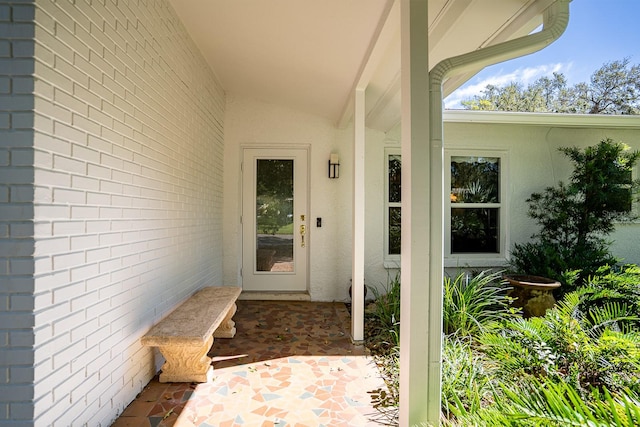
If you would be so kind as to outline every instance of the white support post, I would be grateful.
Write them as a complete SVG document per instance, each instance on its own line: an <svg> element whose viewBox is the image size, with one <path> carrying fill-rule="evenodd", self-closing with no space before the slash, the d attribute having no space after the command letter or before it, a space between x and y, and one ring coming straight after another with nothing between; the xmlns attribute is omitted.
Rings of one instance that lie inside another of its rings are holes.
<svg viewBox="0 0 640 427"><path fill-rule="evenodd" d="M443 196L429 169L438 165L442 174L442 163L431 158L437 151L431 151L430 145L428 33L428 0L401 0L401 61L402 129L402 238L401 289L400 404L400 426L408 426L425 424L439 426L440 406L440 348L441 336L439 315L441 282L436 282L443 272L437 270L443 261L436 259L443 254L436 248L442 245L442 235L433 224L441 219L433 217L432 206L434 198Z"/></svg>
<svg viewBox="0 0 640 427"><path fill-rule="evenodd" d="M365 242L365 90L358 87L355 91L354 139L353 184L353 222L352 287L352 309L352 339L357 342L364 340L364 264Z"/></svg>

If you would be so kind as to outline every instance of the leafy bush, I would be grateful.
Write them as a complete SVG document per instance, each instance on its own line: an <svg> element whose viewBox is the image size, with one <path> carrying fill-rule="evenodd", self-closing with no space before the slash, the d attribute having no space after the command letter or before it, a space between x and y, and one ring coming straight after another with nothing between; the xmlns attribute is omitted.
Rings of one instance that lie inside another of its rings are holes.
<svg viewBox="0 0 640 427"><path fill-rule="evenodd" d="M639 401L640 391L640 330L632 324L624 324L628 320L637 319L637 312L622 302L603 298L598 305L589 305L588 311L581 311L592 292L586 287L569 294L543 317L524 318L511 316L485 326L476 338L480 345L472 345L473 341L445 340L443 367L443 426L525 426L618 426L623 427L639 425L640 415ZM631 275L635 277L636 270L631 268Z"/></svg>
<svg viewBox="0 0 640 427"><path fill-rule="evenodd" d="M627 427L638 426L640 422L640 396L635 392L624 390L613 395L605 389L602 394L598 394L598 398L588 402L581 397L577 390L567 383L559 382L543 382L533 381L523 387L514 388L504 387L501 391L505 397L497 399L496 411L512 421L509 425L530 426L612 426Z"/></svg>
<svg viewBox="0 0 640 427"><path fill-rule="evenodd" d="M532 380L526 383L499 383L496 391L493 395L494 403L477 411L455 408L455 417L443 419L442 425L446 427L460 426L491 427L564 427L571 426L580 427L584 426L597 427L635 427L640 425L640 394L627 390L612 394L606 390L591 402L585 401L571 384L559 382Z"/></svg>
<svg viewBox="0 0 640 427"><path fill-rule="evenodd" d="M495 376L491 364L484 360L481 354L474 350L470 337L445 336L443 346L442 369L442 411L445 418L450 419L454 413L465 412L475 412L481 409L490 400L493 389L492 383Z"/></svg>
<svg viewBox="0 0 640 427"><path fill-rule="evenodd" d="M615 392L628 388L640 393L640 335L637 330L621 331L620 322L637 318L627 305L614 301L606 302L600 307L591 307L589 313L582 312L580 308L585 298L584 291L576 291L569 294L543 317L507 319L503 322L496 323L478 338L484 353L496 364L503 379L534 377L569 383L586 398L592 395L594 390L606 389Z"/></svg>
<svg viewBox="0 0 640 427"><path fill-rule="evenodd" d="M580 310L585 313L589 313L594 307L601 307L610 302L616 302L620 304L624 304L629 307L630 312L640 315L640 267L636 265L627 265L619 268L608 266L601 267L594 276L589 277L587 281L587 286L582 290L583 294L583 299L580 305ZM632 327L637 330L640 330L640 321L631 319L621 321L621 328L626 329Z"/></svg>
<svg viewBox="0 0 640 427"><path fill-rule="evenodd" d="M474 276L468 276L465 272L460 273L453 279L445 276L443 284L443 328L445 334L456 334L464 336L477 334L485 324L502 318L510 313L509 305L510 300L506 295L507 287L502 284L501 272L483 271Z"/></svg>
<svg viewBox="0 0 640 427"><path fill-rule="evenodd" d="M559 183L557 187L548 187L541 193L533 193L527 201L529 205L529 215L540 225L540 231L533 236L534 241L523 244L516 244L512 253L512 268L517 272L546 276L559 281L564 270L580 270L578 281L574 284L581 284L589 275L593 275L600 266L615 264L616 260L609 252L609 243L605 237L615 229L615 221L629 219L632 198L640 183L631 179L631 171L640 158L640 151L630 152L628 146L605 139L598 144L582 150L576 147L559 149L572 161L574 168L568 184ZM563 291L573 290L564 286Z"/></svg>
<svg viewBox="0 0 640 427"><path fill-rule="evenodd" d="M400 300L400 277L398 273L393 279L389 279L382 292L374 287L368 287L374 297L374 301L369 305L368 312L368 320L373 330L370 334L371 338L382 341L382 343L391 346L399 345Z"/></svg>
<svg viewBox="0 0 640 427"><path fill-rule="evenodd" d="M560 288L560 292L568 292L575 289L584 279L595 272L602 266L615 264L619 261L609 253L608 243L603 240L596 239L589 242L588 246L580 248L562 245L555 242L550 242L542 240L520 244L516 243L512 251L511 269L517 272L546 277L559 281L564 285ZM563 280L563 276L566 271L575 271L577 274L574 281L568 283Z"/></svg>
<svg viewBox="0 0 640 427"><path fill-rule="evenodd" d="M567 426L624 427L640 425L640 330L637 326L637 286L640 270L637 266L628 266L623 269L604 268L589 279L590 285L570 293L543 317L524 319L507 308L508 300L503 294L498 273L484 272L468 280L464 274L445 279L444 312L449 319L448 328L452 333L444 337L442 369L442 425L487 427L502 426L518 427ZM378 421L386 425L397 425L399 394L399 338L393 329L387 333L396 337L386 339L397 344L375 357L387 387L369 392L378 412ZM376 297L381 301L372 312L385 318L396 326L399 314L388 307L399 307L399 282L397 278L388 284L390 298ZM569 271L563 276L570 281L575 279L576 273ZM484 298L494 301L487 304Z"/></svg>
<svg viewBox="0 0 640 427"><path fill-rule="evenodd" d="M400 332L399 327L400 323L400 276L398 273L393 279L389 279L382 292L373 287L368 287L374 296L374 300L367 309L367 346L374 352L376 363L385 382L386 389L377 389L369 392L374 407L378 412L379 421L385 425L397 425L399 397L399 380Z"/></svg>

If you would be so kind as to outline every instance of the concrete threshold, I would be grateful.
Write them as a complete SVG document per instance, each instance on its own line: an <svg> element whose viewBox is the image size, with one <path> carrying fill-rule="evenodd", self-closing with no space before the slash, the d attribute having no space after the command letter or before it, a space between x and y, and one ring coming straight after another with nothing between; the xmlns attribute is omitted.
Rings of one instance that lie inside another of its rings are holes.
<svg viewBox="0 0 640 427"><path fill-rule="evenodd" d="M308 292L288 292L284 291L278 292L249 291L243 291L240 295L238 299L240 300L255 301L311 301L310 296Z"/></svg>

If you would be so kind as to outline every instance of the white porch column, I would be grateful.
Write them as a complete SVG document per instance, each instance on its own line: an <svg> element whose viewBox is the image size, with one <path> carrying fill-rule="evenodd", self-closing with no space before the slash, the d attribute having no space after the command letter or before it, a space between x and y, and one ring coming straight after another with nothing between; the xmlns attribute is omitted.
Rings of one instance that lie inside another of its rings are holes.
<svg viewBox="0 0 640 427"><path fill-rule="evenodd" d="M424 424L439 425L440 403L441 329L442 249L442 227L437 225L443 215L430 211L441 209L442 203L432 202L442 196L442 180L437 178L442 175L442 159L438 160L438 149L430 150L428 31L428 0L401 0L401 85L402 107L402 209L401 314L400 379L400 427Z"/></svg>
<svg viewBox="0 0 640 427"><path fill-rule="evenodd" d="M355 94L354 138L353 185L353 227L352 282L352 293L351 297L352 303L352 324L351 331L353 341L362 341L364 337L364 264L365 242L365 89L356 87Z"/></svg>

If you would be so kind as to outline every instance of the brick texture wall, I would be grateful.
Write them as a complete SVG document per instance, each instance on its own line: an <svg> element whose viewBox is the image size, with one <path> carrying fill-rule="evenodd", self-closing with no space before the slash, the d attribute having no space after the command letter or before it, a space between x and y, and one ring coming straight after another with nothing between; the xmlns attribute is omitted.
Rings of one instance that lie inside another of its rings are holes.
<svg viewBox="0 0 640 427"><path fill-rule="evenodd" d="M12 70L27 77L0 77L0 96L10 99L8 111L0 100L0 129L8 129L15 143L0 150L0 164L9 176L0 187L0 201L12 219L0 222L0 235L10 237L8 245L0 244L0 272L14 285L0 295L3 312L1 338L16 365L0 372L0 378L21 394L0 408L0 423L32 425L109 425L157 371L153 351L139 346L140 335L199 287L222 284L222 172L224 97L222 89L167 1L82 0L70 1L37 0L33 3L0 1L0 23L26 39L0 43L0 62L8 48ZM24 18L24 30L16 21Z"/></svg>
<svg viewBox="0 0 640 427"><path fill-rule="evenodd" d="M33 7L27 2L12 4L0 1L0 424L21 426L30 424L33 412L34 387L33 383L34 303L33 253L34 249L33 200L33 181L34 177L33 160L33 76L34 65L33 52Z"/></svg>

